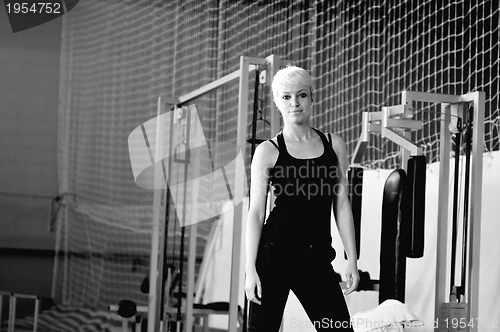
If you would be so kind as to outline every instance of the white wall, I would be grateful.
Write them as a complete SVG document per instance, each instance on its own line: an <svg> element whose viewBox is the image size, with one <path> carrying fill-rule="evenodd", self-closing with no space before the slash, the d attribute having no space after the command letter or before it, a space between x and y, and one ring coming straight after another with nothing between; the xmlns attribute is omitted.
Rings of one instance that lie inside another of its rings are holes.
<svg viewBox="0 0 500 332"><path fill-rule="evenodd" d="M58 191L57 178L57 140L60 50L61 38L61 18L33 28L15 33L10 28L5 6L1 5L0 10L0 191L0 248L54 249L54 236L48 232L49 220L50 198L32 199L25 195L40 195L50 197L56 196Z"/></svg>

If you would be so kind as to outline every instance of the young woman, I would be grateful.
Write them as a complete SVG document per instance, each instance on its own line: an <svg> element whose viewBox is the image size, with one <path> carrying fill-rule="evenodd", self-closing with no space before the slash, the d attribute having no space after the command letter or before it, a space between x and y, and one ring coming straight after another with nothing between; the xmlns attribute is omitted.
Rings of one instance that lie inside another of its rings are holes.
<svg viewBox="0 0 500 332"><path fill-rule="evenodd" d="M343 330L351 331L349 311L331 263L335 256L335 251L331 245L331 213L333 208L337 225L348 259L348 265L345 272L348 288L343 294L349 294L355 290L359 282L352 212L348 198L346 181L347 157L345 143L338 135L326 135L310 125L313 102L313 86L311 76L303 69L292 65L277 72L272 83L274 101L283 118L284 128L272 139L264 142L256 148L251 167L251 187L246 236L245 291L250 304L248 330L270 332L279 330L289 291L293 291L301 303L317 331ZM271 184L276 200L269 217L264 224L268 188ZM291 321L284 324L298 324Z"/></svg>

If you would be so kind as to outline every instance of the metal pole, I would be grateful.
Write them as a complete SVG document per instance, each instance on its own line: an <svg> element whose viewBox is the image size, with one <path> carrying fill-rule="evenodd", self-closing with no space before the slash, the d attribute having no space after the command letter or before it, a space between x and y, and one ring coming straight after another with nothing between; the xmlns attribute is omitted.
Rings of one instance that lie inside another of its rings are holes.
<svg viewBox="0 0 500 332"><path fill-rule="evenodd" d="M451 262L450 287L450 294L452 297L456 297L455 284L455 278L456 256L458 219L459 188L459 174L460 162L461 132L461 117L457 121L457 126L458 132L454 133L453 140L455 146L454 167L453 194L452 226L451 241ZM450 298L450 302L455 299Z"/></svg>
<svg viewBox="0 0 500 332"><path fill-rule="evenodd" d="M280 115L277 109L273 99L272 92L268 99L268 105L270 112L271 136L277 134L281 127L280 122ZM267 83L269 88L269 92L271 92L271 84L275 74L279 70L280 62L280 58L276 55L272 55L267 57L266 56L267 66Z"/></svg>
<svg viewBox="0 0 500 332"><path fill-rule="evenodd" d="M439 175L438 208L437 233L436 270L435 303L434 316L436 319L440 316L442 303L446 302L448 294L446 286L447 271L446 264L447 259L448 217L449 178L450 156L450 144L451 134L449 130L450 118L450 110L449 105L441 104L441 114L440 153ZM436 326L435 331L440 330Z"/></svg>
<svg viewBox="0 0 500 332"><path fill-rule="evenodd" d="M256 70L254 89L254 99L252 121L252 126L251 147L251 156L253 157L256 146L256 139L257 123L257 119L259 96L259 75L260 71Z"/></svg>
<svg viewBox="0 0 500 332"><path fill-rule="evenodd" d="M277 55L272 55L267 57L266 56L267 68L267 82L269 89L270 95L268 99L268 104L270 112L271 133L271 137L279 132L281 125L280 123L281 119L279 111L278 111L274 102L272 93L271 88L272 81L276 73L279 69L281 61ZM271 207L274 200L274 196L272 192L273 191L269 191L268 196L266 207L266 218L271 211Z"/></svg>
<svg viewBox="0 0 500 332"><path fill-rule="evenodd" d="M461 281L459 291L457 292L459 302L465 302L465 297L467 266L468 253L467 244L468 246L469 222L470 221L469 212L470 184L471 143L472 137L472 127L473 125L468 106L464 113L468 115L464 116L466 121L464 137L465 166L464 185L463 215L462 234L463 239L462 244L461 276Z"/></svg>
<svg viewBox="0 0 500 332"><path fill-rule="evenodd" d="M480 260L481 220L482 186L483 164L484 136L484 123L485 101L485 96L484 92L474 92L464 97L472 97L474 113L473 118L472 154L471 177L471 186L470 221L469 270L470 276L468 284L468 299L470 304L469 317L469 321L474 320L474 323L470 330L472 332L478 331L479 311Z"/></svg>
<svg viewBox="0 0 500 332"><path fill-rule="evenodd" d="M410 151L400 146L400 168L407 172L407 166L408 160L410 157ZM407 131L403 131L402 135L406 140L411 141L411 133ZM407 105L407 100L405 100L405 96L401 98L404 99L401 104L402 104L404 108L406 104ZM408 106L412 106L411 103Z"/></svg>
<svg viewBox="0 0 500 332"><path fill-rule="evenodd" d="M229 306L229 314L228 331L236 331L237 325L238 306L240 290L240 274L242 230L243 214L242 204L235 205L234 214L232 248L231 278ZM239 93L238 112L237 147L244 158L245 157L248 104L249 76L249 61L247 57L241 55L240 62L240 69L241 75L239 79ZM235 174L235 197L244 191L244 177L239 176L239 174L244 174L245 170L241 168L238 162Z"/></svg>
<svg viewBox="0 0 500 332"><path fill-rule="evenodd" d="M163 189L153 189L153 210L152 225L151 246L150 269L150 287L148 295L148 332L157 332L159 327L158 311L160 306L160 300L157 295L159 286L160 272L163 263L159 259L160 239L161 235L160 230L162 223L160 211L161 207L161 201ZM164 180L166 186L166 179L162 178L163 169L160 163L163 150L164 122L161 115L165 113L165 105L161 97L158 97L158 104L155 148L154 183L157 184Z"/></svg>
<svg viewBox="0 0 500 332"><path fill-rule="evenodd" d="M185 331L192 331L193 327L193 314L194 292L195 262L197 231L197 224L193 223L189 227L188 265L187 274L186 303ZM186 153L185 176L184 196L183 198L184 202L183 211L183 227L186 227L187 192L187 180L188 164L191 162L189 148L190 148L191 128L191 113L189 109L187 112L186 145ZM191 209L191 214L195 209ZM193 201L192 203L197 203Z"/></svg>

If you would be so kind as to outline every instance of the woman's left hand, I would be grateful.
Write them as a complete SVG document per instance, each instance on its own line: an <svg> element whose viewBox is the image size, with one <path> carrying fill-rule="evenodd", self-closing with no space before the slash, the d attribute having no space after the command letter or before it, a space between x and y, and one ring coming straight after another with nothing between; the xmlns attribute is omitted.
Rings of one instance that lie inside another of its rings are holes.
<svg viewBox="0 0 500 332"><path fill-rule="evenodd" d="M347 289L344 292L345 295L349 295L357 289L360 279L359 273L357 267L357 265L354 261L353 263L349 262L345 272L346 281L347 285Z"/></svg>

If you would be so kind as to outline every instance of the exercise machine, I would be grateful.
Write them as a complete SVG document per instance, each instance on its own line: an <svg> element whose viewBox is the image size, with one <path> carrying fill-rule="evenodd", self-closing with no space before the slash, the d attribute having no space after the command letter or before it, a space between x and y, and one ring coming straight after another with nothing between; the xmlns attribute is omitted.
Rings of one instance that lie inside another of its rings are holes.
<svg viewBox="0 0 500 332"><path fill-rule="evenodd" d="M165 136L168 130L165 126L166 121L159 121L166 116L173 116L172 108L177 109L190 104L194 100L235 80L239 80L238 112L237 135L236 144L242 157L246 156L246 147L248 126L249 92L250 73L258 69L265 74L265 78L269 83L280 66L281 61L275 54L264 58L240 56L240 69L199 88L177 98L159 97L158 104L157 117L150 135L146 135L147 130L145 124L138 127L129 138L129 146L135 181L139 184L143 180L142 187L153 190L153 211L148 302L148 332L155 332L160 329L161 313L161 306L164 294L162 290L165 236L165 217L161 212L162 201L166 198L166 185L155 186L160 183L165 184L170 167L164 161L166 148L164 144ZM245 212L240 204L235 204L233 211L234 219L230 293L228 313L229 318L228 331L236 331L238 315L238 303L242 293L239 287L241 268L242 220ZM196 224L183 219L182 226L189 225L189 252L187 262L188 280L186 290L186 303L183 321L183 331L192 331L193 319L194 276L196 228ZM246 196L245 188L244 163L236 163L235 178L227 180L234 184L233 194L239 198ZM271 134L277 132L280 126L278 113L273 102L269 100ZM140 162L136 162L133 154L146 146L149 152L140 157ZM173 151L169 151L167 155L172 155Z"/></svg>
<svg viewBox="0 0 500 332"><path fill-rule="evenodd" d="M439 132L440 151L439 176L438 228L437 237L435 319L438 323L435 331L450 331L453 327L451 323L453 319L465 322L462 331L478 331L479 262L481 215L482 171L484 136L484 92L474 92L462 95L452 95L406 91L401 93L401 104L393 107L383 107L381 112L364 112L361 135L352 158L352 165L359 164L370 140L370 133L378 133L401 146L401 166L405 173L416 175L416 170L421 170L418 159L411 161L412 156L423 156L423 148L412 142L410 130L421 130L422 123L412 119L416 103L428 103L439 104L440 127ZM418 216L411 215L412 223L410 229L411 236L406 238L402 248L407 257L423 255L423 224L413 223ZM462 212L462 237L460 283L455 282L459 210ZM450 212L449 203L450 163L452 136L455 147L455 162L453 206ZM460 190L459 162L462 149L465 157L465 169L463 179L463 191ZM450 226L452 231L451 248L448 247L448 237ZM461 150L460 135L463 131L465 145ZM451 271L447 270L447 257L451 257ZM421 189L414 189L412 194L421 196ZM404 279L396 277L397 283L404 283ZM395 288L404 290L404 286L400 284ZM402 211L414 211L407 208ZM399 172L401 178L403 173Z"/></svg>

